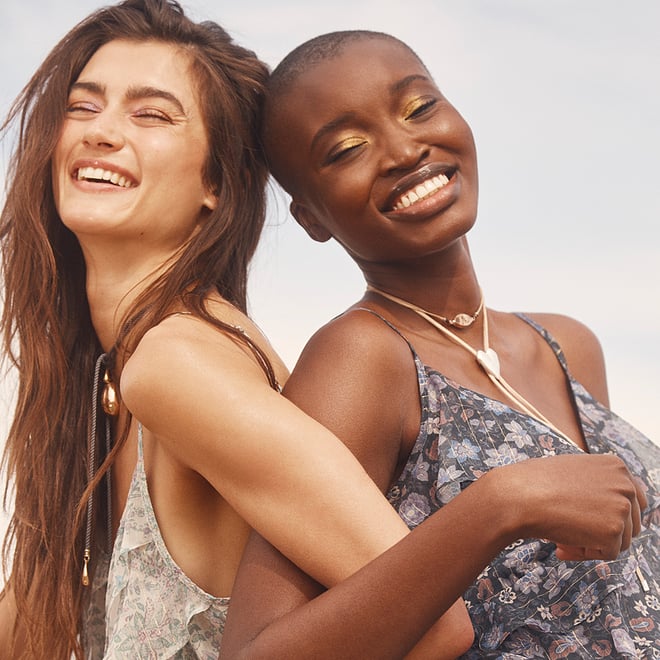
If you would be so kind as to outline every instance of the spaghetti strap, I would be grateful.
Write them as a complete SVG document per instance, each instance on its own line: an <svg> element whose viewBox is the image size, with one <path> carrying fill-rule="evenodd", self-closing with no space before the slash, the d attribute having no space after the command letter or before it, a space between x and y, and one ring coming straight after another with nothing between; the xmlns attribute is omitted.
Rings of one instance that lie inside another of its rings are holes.
<svg viewBox="0 0 660 660"><path fill-rule="evenodd" d="M365 307L357 307L348 311L364 311L368 312L382 321L391 329L401 337L406 343L409 347L414 357L417 358L417 353L412 344L403 333L394 324L377 312L369 308Z"/></svg>

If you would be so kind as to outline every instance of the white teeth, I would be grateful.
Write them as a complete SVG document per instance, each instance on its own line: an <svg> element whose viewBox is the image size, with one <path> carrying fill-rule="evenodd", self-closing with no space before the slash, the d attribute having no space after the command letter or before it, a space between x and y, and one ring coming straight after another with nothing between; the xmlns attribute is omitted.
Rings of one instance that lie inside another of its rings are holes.
<svg viewBox="0 0 660 660"><path fill-rule="evenodd" d="M394 206L394 210L400 210L406 208L419 201L431 195L446 185L449 181L448 176L441 174L431 178L420 184L400 197Z"/></svg>
<svg viewBox="0 0 660 660"><path fill-rule="evenodd" d="M133 187L133 184L123 176L116 172L100 168L86 167L82 167L77 170L77 180L83 180L106 181L110 182L118 187L129 188Z"/></svg>

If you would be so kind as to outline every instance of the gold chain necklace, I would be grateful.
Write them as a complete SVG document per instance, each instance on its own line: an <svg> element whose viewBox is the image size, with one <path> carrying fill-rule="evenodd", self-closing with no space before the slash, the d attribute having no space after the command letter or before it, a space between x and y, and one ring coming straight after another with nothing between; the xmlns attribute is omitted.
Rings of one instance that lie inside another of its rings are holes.
<svg viewBox="0 0 660 660"><path fill-rule="evenodd" d="M505 380L501 373L499 357L494 349L489 346L487 310L483 304L483 295L478 312L482 312L483 318L483 349L478 351L449 329L436 321L437 316L412 303L385 292L369 284L366 289L413 311L432 325L449 339L472 354L482 369L497 388L511 401L515 403L525 414L536 419L541 422L560 436L577 446L575 442L562 432Z"/></svg>

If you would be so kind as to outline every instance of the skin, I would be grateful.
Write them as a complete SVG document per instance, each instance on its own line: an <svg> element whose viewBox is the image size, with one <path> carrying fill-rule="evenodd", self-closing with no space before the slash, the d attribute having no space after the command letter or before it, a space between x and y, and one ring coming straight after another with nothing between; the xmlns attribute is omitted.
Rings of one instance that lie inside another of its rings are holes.
<svg viewBox="0 0 660 660"><path fill-rule="evenodd" d="M154 509L168 550L181 569L204 590L215 596L229 596L250 524L318 581L329 586L345 579L407 535L407 529L359 463L334 435L271 388L250 351L204 322L188 315L174 314L147 332L123 368L121 383L123 414L129 409L134 416L127 441L113 466L113 527L117 530L137 458L137 419L144 425L145 468ZM113 41L99 49L84 68L71 92L69 107L53 159L54 196L63 223L77 235L87 264L87 294L94 327L106 351L115 342L119 320L130 304L204 222L216 200L201 176L208 143L187 56L175 47L161 43ZM269 356L281 384L287 379L287 370L253 323L217 294L208 299L209 310L224 322L240 325ZM129 185L114 185L105 181L79 180L78 170L89 166L120 174ZM15 617L11 593L0 602L0 635L9 630Z"/></svg>
<svg viewBox="0 0 660 660"><path fill-rule="evenodd" d="M465 236L476 220L478 186L475 148L469 126L443 96L420 61L403 45L383 38L350 42L338 55L307 70L266 110L266 148L275 173L292 196L291 212L314 240L337 239L357 263L367 282L434 312L449 316L477 308L481 294ZM533 536L555 540L564 559L614 557L639 530L639 509L647 504L620 459L583 455L536 459L490 471L384 555L337 587L326 592L259 537L251 537L239 572L223 644L223 658L288 657L403 657L418 642L432 622L463 592L489 560L512 539ZM424 362L471 389L498 400L503 400L468 352L449 341L416 314L369 292L347 313L326 325L310 340L285 388L285 395L345 441L384 492L403 466L419 432L421 414L416 373L408 345L379 319L356 308L369 307L394 323L412 343ZM562 370L548 345L518 317L489 310L490 344L498 351L506 379L581 447L585 446ZM558 315L534 315L561 343L573 373L601 402L608 403L602 354L594 334L577 322ZM396 203L430 174L446 173L449 183L423 200L399 210ZM413 652L416 657L435 657L445 638L440 634L425 638ZM481 348L483 316L460 336L474 346ZM607 510L613 515L607 523L589 512Z"/></svg>

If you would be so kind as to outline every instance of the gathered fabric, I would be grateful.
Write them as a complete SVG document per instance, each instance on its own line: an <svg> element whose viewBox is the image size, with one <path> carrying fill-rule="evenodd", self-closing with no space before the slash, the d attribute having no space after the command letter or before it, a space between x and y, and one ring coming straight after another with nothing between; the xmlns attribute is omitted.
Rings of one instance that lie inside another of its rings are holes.
<svg viewBox="0 0 660 660"><path fill-rule="evenodd" d="M207 593L194 583L173 560L163 541L150 498L144 466L142 425L138 425L138 459L111 557L104 557L99 561L91 588L84 629L84 641L87 657L91 660L148 659L217 660L230 598L218 598Z"/></svg>

